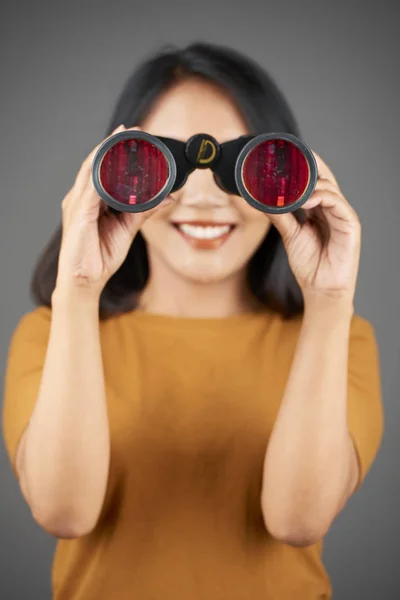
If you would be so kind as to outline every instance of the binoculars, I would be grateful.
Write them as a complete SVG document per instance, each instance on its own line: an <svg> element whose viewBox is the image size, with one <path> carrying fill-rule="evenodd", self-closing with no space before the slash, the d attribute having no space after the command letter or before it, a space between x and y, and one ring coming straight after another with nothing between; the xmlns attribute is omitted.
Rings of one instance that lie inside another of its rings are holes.
<svg viewBox="0 0 400 600"><path fill-rule="evenodd" d="M93 183L99 195L112 210L118 212L144 212L158 205L171 193L182 187L190 173L197 169L211 168L216 184L225 192L240 196L256 209L268 213L282 213L291 212L301 207L311 195L316 185L318 174L316 159L308 146L294 135L287 133L271 133L256 135L244 135L220 144L212 135L200 133L194 135L186 142L166 137L155 136L143 131L126 130L117 133L103 142L93 159L92 172Z"/></svg>

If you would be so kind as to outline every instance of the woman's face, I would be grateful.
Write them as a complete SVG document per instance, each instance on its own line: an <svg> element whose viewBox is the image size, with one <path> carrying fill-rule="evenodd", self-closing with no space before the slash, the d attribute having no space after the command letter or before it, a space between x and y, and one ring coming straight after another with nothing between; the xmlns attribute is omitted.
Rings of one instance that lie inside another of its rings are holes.
<svg viewBox="0 0 400 600"><path fill-rule="evenodd" d="M147 243L150 263L150 272L153 277L155 269L162 269L164 282L166 273L170 273L176 279L199 283L214 283L243 274L247 263L264 238L271 224L267 215L250 206L243 198L226 193L216 185L211 169L196 169L189 176L184 186L170 195L175 201L151 215L141 227L141 232ZM155 135L170 137L186 142L192 135L199 133L209 133L220 143L248 133L244 120L233 102L220 88L198 78L193 77L177 84L161 97L141 126L143 130Z"/></svg>

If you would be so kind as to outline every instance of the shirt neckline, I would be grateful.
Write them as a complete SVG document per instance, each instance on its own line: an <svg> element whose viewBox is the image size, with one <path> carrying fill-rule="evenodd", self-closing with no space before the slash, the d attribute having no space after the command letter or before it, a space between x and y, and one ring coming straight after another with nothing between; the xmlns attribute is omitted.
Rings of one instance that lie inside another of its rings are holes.
<svg viewBox="0 0 400 600"><path fill-rule="evenodd" d="M261 320L265 320L271 316L271 311L266 308L261 310L244 312L222 317L195 317L171 315L170 314L149 312L141 309L135 309L131 311L131 317L135 322L167 328L178 329L192 329L197 330L212 329L216 330L237 328Z"/></svg>

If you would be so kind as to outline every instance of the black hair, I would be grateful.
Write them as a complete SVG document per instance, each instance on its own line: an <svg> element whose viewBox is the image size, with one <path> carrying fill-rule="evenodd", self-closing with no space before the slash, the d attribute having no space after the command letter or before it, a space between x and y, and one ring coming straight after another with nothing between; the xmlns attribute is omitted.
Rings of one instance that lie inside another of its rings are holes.
<svg viewBox="0 0 400 600"><path fill-rule="evenodd" d="M140 125L150 111L156 100L173 84L188 76L197 76L222 87L237 104L251 134L274 132L278 131L292 133L301 139L301 133L287 101L271 76L256 62L231 48L203 42L195 42L181 49L169 44L161 48L140 64L129 77L116 103L105 138L121 123L128 127ZM249 261L247 269L247 283L250 291L256 299L268 308L278 312L285 318L291 318L305 311L302 293L289 265L286 251L280 235L272 225L262 242ZM106 284L101 294L99 307L100 319L136 308L138 295L145 286L149 272L146 243L139 230L136 235L123 263ZM56 282L62 231L61 222L38 259L31 280L31 295L36 305L51 306L51 298ZM304 222L305 212L300 208L293 213L300 223Z"/></svg>

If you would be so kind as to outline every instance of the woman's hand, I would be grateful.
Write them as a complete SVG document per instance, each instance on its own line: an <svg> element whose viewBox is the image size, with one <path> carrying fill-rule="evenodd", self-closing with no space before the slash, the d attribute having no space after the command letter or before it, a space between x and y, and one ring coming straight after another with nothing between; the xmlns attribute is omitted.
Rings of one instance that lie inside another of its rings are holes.
<svg viewBox="0 0 400 600"><path fill-rule="evenodd" d="M317 162L319 177L314 192L302 207L306 212L306 219L303 224L299 223L292 213L272 214L267 215L281 235L287 253L290 266L303 293L305 304L309 301L316 299L324 302L342 300L353 303L359 264L361 241L361 224L355 211L350 205L341 191L334 175L321 158L313 151ZM321 230L326 233L327 242L325 246L321 238Z"/></svg>
<svg viewBox="0 0 400 600"><path fill-rule="evenodd" d="M109 279L114 274L124 261L135 236L145 220L156 211L172 203L172 198L166 198L161 204L150 210L140 213L121 212L117 214L113 213L100 197L95 189L92 178L92 162L100 144L92 150L83 162L77 175L73 186L62 201L62 239L59 260L56 288L76 288L83 289L98 296ZM111 135L123 130L123 125L113 131ZM133 127L129 129L139 129L139 127Z"/></svg>

